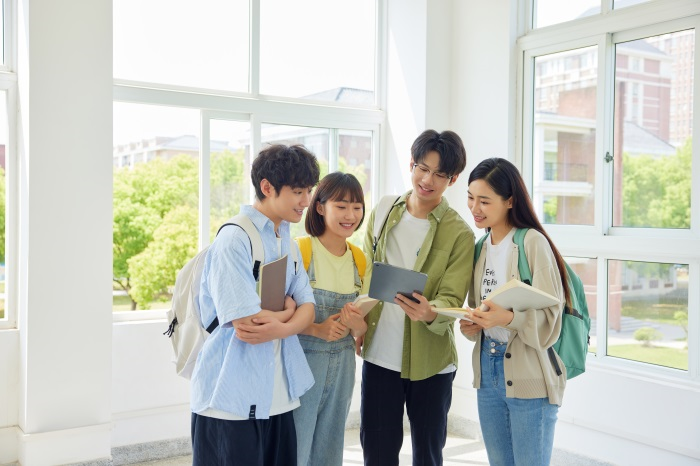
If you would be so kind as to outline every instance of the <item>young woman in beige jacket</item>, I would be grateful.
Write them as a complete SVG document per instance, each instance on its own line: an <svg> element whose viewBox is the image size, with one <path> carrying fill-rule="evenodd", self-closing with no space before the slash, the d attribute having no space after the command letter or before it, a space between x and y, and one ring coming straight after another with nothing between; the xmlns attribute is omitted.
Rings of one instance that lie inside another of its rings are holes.
<svg viewBox="0 0 700 466"><path fill-rule="evenodd" d="M489 234L475 266L468 299L470 321L460 320L460 329L467 338L476 342L472 359L481 427L490 465L548 465L551 457L555 425L566 382L566 373L557 376L546 350L559 338L563 305L570 295L565 279L566 270L563 258L544 230L535 213L524 183L516 167L506 159L492 158L479 163L469 176L469 207L477 227L486 229ZM552 307L514 312L485 299L486 295L512 278L519 279L518 264L518 246L512 241L516 228L529 228L524 241L525 251L532 274L532 286L560 298L560 303ZM478 309L481 304L488 310Z"/></svg>

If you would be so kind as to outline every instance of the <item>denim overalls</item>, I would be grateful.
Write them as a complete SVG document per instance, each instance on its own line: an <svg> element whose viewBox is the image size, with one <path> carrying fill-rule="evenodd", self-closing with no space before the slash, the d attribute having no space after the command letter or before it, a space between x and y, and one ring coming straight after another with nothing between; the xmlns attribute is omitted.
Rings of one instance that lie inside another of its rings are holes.
<svg viewBox="0 0 700 466"><path fill-rule="evenodd" d="M356 364L354 338L350 335L331 343L309 335L298 336L315 380L313 387L300 398L301 406L293 411L298 441L298 466L316 465L321 466L342 466L345 425L351 402L355 379ZM314 288L315 308L315 323L322 323L330 316L339 312L347 302L352 302L359 293L342 294ZM311 283L315 283L313 252L307 274ZM356 265L354 269L356 291L361 288L361 282Z"/></svg>

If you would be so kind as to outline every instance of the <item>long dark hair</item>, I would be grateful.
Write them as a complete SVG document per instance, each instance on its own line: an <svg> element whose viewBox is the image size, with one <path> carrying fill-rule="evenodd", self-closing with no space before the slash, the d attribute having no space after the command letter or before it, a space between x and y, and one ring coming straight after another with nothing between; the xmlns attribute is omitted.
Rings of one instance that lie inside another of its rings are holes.
<svg viewBox="0 0 700 466"><path fill-rule="evenodd" d="M334 172L327 175L321 180L312 197L307 213L305 224L306 233L314 237L322 236L326 229L325 218L317 212L316 207L317 202L323 205L328 201L341 201L346 195L352 203L361 203L363 211L361 219L357 226L356 230L362 225L365 214L365 204L362 186L354 175L340 172Z"/></svg>
<svg viewBox="0 0 700 466"><path fill-rule="evenodd" d="M551 239L542 226L534 211L532 203L524 182L517 168L506 159L494 157L482 161L473 169L469 176L468 185L477 180L483 180L504 200L511 199L512 206L508 211L508 223L512 226L518 228L529 228L537 230L546 238L554 255L561 276L566 302L570 304L570 290L568 284L566 268L564 260Z"/></svg>

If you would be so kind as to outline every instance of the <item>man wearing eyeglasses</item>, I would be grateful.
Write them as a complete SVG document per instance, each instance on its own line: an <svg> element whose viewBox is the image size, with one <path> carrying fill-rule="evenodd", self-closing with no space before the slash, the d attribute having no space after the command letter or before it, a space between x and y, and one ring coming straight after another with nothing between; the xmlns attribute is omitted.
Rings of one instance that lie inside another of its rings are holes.
<svg viewBox="0 0 700 466"><path fill-rule="evenodd" d="M411 148L412 189L397 199L376 242L372 236L376 211L370 215L364 246L369 258L368 264L378 261L426 273L428 280L423 294L414 293L415 302L399 294L393 303L379 302L367 316L368 332L356 342L364 359L362 381L361 420L361 439L365 465L397 465L403 438L403 414L405 405L411 427L414 465L442 465L442 453L446 440L447 414L451 405L452 385L457 367L457 359L452 318L435 313L433 307L462 307L473 270L474 234L466 223L442 196L445 190L455 182L466 165L466 151L459 136L451 131L426 130L414 142Z"/></svg>

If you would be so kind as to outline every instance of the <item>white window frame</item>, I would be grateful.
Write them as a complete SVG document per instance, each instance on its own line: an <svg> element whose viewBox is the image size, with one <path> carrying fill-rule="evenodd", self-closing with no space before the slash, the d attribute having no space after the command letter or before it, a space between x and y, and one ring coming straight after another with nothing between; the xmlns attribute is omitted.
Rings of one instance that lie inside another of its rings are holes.
<svg viewBox="0 0 700 466"><path fill-rule="evenodd" d="M381 107L385 107L386 91L385 65L386 49L386 0L377 0L376 15L375 84L375 106L367 107L259 95L260 0L251 0L250 9L251 21L249 93L221 92L214 93L210 90L114 79L114 102L158 105L193 109L200 111L200 168L199 243L200 248L209 244L209 137L211 120L218 119L237 121L249 121L251 126L251 154L258 154L261 148L261 127L264 123L325 128L330 129L331 147L329 154L329 169L336 169L338 165L337 134L341 129L368 131L372 133L371 180L371 191L373 196L379 196L380 176L379 149L386 116ZM114 322L159 319L165 318L165 309L130 312L113 312Z"/></svg>
<svg viewBox="0 0 700 466"><path fill-rule="evenodd" d="M6 165L5 174L6 179L5 232L6 241L5 248L5 316L0 322L0 329L9 329L17 327L18 268L19 248L18 234L19 220L19 177L18 173L19 167L17 154L18 142L17 108L18 104L16 66L16 33L17 29L16 6L15 0L5 0L3 4L4 8L3 16L4 38L4 62L0 66L0 89L6 93L7 129L8 139L5 151L5 161Z"/></svg>
<svg viewBox="0 0 700 466"><path fill-rule="evenodd" d="M698 142L700 117L700 2L692 0L658 0L617 10L612 10L612 0L601 0L601 14L536 29L532 29L532 0L525 7L526 24L525 33L517 41L518 52L516 117L518 121L516 139L516 162L521 168L526 184L532 193L533 171L534 75L534 57L594 45L598 47L598 59L594 203L594 225L545 225L546 229L565 256L597 258L597 354L589 356L588 361L592 367L646 377L652 375L668 382L700 386L700 144L694 145L692 163L691 224L688 230L612 227L612 165L603 162L606 152L613 153L613 97L615 70L615 43L627 41L691 28L695 29L695 54L693 118L693 139ZM608 264L610 260L689 264L690 279L688 299L688 372L607 356L607 298Z"/></svg>

